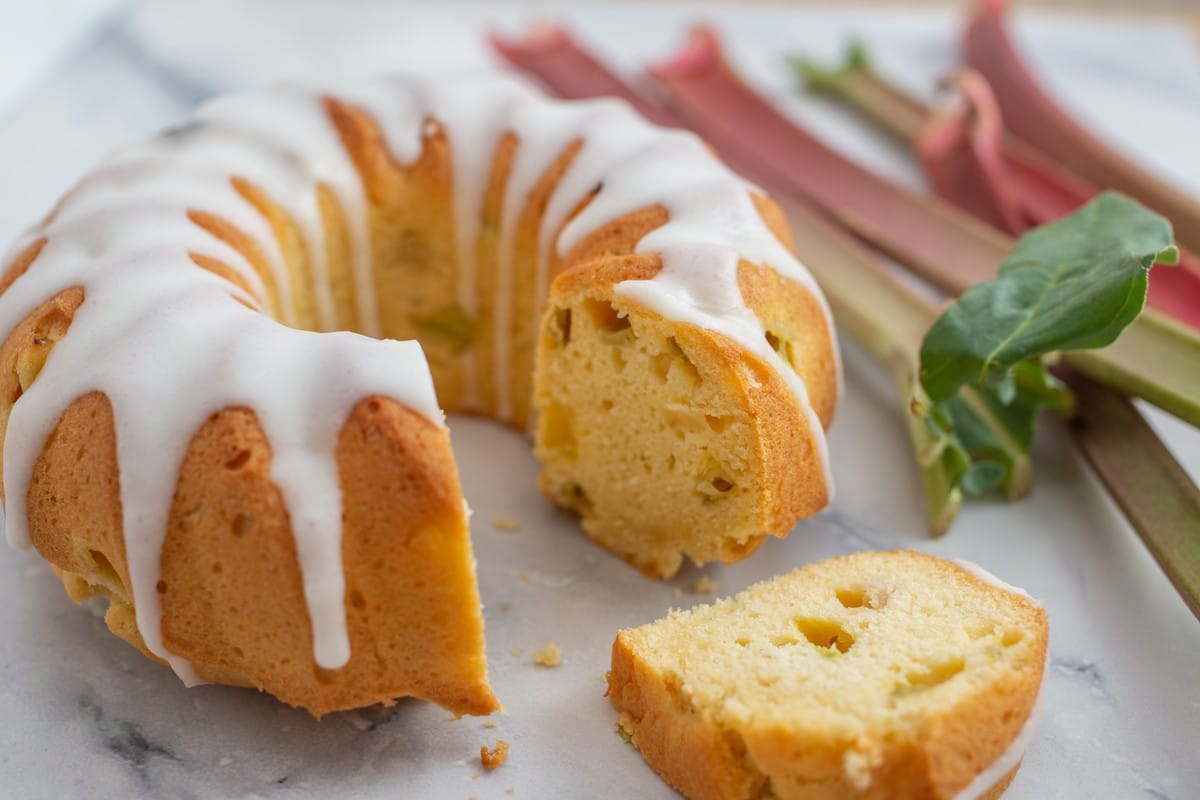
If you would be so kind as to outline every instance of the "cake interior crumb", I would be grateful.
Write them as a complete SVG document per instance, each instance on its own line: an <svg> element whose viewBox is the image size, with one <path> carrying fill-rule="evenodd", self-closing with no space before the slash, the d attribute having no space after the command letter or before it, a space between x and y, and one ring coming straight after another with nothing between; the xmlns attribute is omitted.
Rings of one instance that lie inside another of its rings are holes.
<svg viewBox="0 0 1200 800"><path fill-rule="evenodd" d="M715 580L707 576L702 576L691 585L690 589L692 593L701 594L711 594L716 592L719 588L719 583Z"/></svg>
<svg viewBox="0 0 1200 800"><path fill-rule="evenodd" d="M551 668L558 666L562 661L562 650L555 642L551 641L541 650L538 650L533 653L533 662L540 666Z"/></svg>
<svg viewBox="0 0 1200 800"><path fill-rule="evenodd" d="M520 520L510 517L505 517L501 516L492 518L492 526L497 530L510 532L520 530L521 526Z"/></svg>
<svg viewBox="0 0 1200 800"><path fill-rule="evenodd" d="M480 756L483 766L489 771L495 770L504 764L508 756L509 749L509 745L507 741L500 738L490 750L486 745L481 747Z"/></svg>

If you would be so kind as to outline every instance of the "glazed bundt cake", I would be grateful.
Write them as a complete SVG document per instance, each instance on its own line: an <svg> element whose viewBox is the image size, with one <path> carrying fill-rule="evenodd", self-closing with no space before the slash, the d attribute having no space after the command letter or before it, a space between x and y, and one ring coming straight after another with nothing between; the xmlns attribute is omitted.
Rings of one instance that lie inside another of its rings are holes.
<svg viewBox="0 0 1200 800"><path fill-rule="evenodd" d="M9 541L36 548L58 571L73 598L105 595L109 628L186 678L258 687L316 714L408 696L426 697L458 713L487 713L498 706L487 684L482 625L467 518L440 406L535 430L546 494L579 512L589 536L651 574L671 575L683 558L734 560L824 506L830 493L824 438L838 391L832 326L818 289L787 249L787 229L774 205L719 164L693 135L653 127L617 101L550 101L508 77L389 79L323 94L288 88L224 97L201 107L191 123L115 155L84 179L16 245L0 284L3 489Z"/></svg>
<svg viewBox="0 0 1200 800"><path fill-rule="evenodd" d="M736 597L670 615L653 623L620 632L614 644L608 696L620 714L619 727L664 779L692 800L992 800L1004 791L1020 765L1044 671L1048 636L1046 614L1037 602L974 566L913 552L862 552L819 562L751 587Z"/></svg>

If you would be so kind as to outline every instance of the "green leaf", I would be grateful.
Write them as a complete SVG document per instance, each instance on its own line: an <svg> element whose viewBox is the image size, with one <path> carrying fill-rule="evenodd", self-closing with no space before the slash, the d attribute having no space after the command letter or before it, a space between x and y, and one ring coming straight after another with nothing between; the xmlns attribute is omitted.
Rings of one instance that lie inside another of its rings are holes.
<svg viewBox="0 0 1200 800"><path fill-rule="evenodd" d="M1016 394L1014 366L1055 351L1107 347L1138 315L1144 306L1149 270L1154 263L1173 264L1177 259L1169 221L1122 195L1108 191L1063 220L1035 229L1022 237L993 280L973 286L941 316L925 336L921 351L921 383L934 403L950 397L964 384L993 388L1001 400L1010 402Z"/></svg>

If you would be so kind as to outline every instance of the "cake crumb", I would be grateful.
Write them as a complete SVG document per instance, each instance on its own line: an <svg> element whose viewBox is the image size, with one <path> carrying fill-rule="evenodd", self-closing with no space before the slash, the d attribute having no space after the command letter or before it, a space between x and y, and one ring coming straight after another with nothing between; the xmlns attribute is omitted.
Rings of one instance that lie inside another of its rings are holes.
<svg viewBox="0 0 1200 800"><path fill-rule="evenodd" d="M544 649L533 652L533 662L538 665L548 668L556 667L562 663L562 650L555 642L549 641Z"/></svg>
<svg viewBox="0 0 1200 800"><path fill-rule="evenodd" d="M492 520L492 526L499 531L514 532L521 529L521 523L518 519L510 517L494 517Z"/></svg>
<svg viewBox="0 0 1200 800"><path fill-rule="evenodd" d="M485 721L483 725L484 729L494 729L498 726L495 721L489 719L489 720Z"/></svg>
<svg viewBox="0 0 1200 800"><path fill-rule="evenodd" d="M711 594L716 592L719 587L719 583L715 580L707 576L703 576L696 581L690 587L692 592L698 594Z"/></svg>
<svg viewBox="0 0 1200 800"><path fill-rule="evenodd" d="M518 572L517 576L519 580L525 583L531 583L531 577L527 573L523 572Z"/></svg>
<svg viewBox="0 0 1200 800"><path fill-rule="evenodd" d="M523 653L523 649L519 647L513 647L510 652L512 656L517 657L521 657Z"/></svg>
<svg viewBox="0 0 1200 800"><path fill-rule="evenodd" d="M683 595L683 590L677 586L672 588L672 594L675 599L680 599Z"/></svg>
<svg viewBox="0 0 1200 800"><path fill-rule="evenodd" d="M481 747L480 754L480 758L483 765L488 771L492 771L498 768L504 764L507 758L509 750L509 745L506 740L498 739L493 748L489 749L486 745Z"/></svg>
<svg viewBox="0 0 1200 800"><path fill-rule="evenodd" d="M507 612L511 609L511 604L507 602L499 603L499 610L502 612Z"/></svg>
<svg viewBox="0 0 1200 800"><path fill-rule="evenodd" d="M516 793L515 792L515 786L510 786L506 789L506 793L511 795Z"/></svg>

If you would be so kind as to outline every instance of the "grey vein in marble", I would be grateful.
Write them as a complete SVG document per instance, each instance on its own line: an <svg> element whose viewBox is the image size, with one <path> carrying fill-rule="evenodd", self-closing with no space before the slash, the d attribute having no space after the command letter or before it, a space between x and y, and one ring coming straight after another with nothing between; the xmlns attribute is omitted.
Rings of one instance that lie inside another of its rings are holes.
<svg viewBox="0 0 1200 800"><path fill-rule="evenodd" d="M78 701L78 707L85 716L91 719L104 747L129 765L143 783L149 783L147 772L148 763L154 758L163 758L177 763L181 760L167 748L149 740L144 733L141 726L128 720L110 719L102 708L89 695L82 695Z"/></svg>

